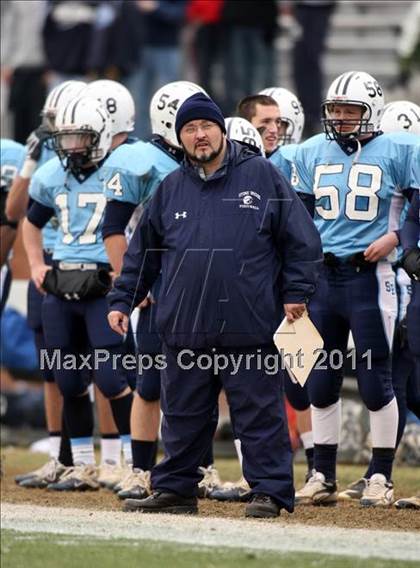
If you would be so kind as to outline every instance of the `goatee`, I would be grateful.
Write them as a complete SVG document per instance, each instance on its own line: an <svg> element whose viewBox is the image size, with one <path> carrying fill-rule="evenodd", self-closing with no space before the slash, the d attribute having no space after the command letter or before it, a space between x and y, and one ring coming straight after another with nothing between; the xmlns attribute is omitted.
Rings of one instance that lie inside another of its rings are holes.
<svg viewBox="0 0 420 568"><path fill-rule="evenodd" d="M208 163L212 161L219 156L223 149L223 143L224 141L222 137L222 139L219 148L218 148L207 155L203 155L200 157L198 157L194 154L187 152L184 147L184 151L188 158L193 162L199 164L204 164Z"/></svg>

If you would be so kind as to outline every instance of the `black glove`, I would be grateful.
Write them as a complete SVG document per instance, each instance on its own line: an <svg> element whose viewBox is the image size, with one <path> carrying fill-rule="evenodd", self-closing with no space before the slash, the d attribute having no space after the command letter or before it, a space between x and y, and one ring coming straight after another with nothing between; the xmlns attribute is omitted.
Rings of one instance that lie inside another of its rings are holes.
<svg viewBox="0 0 420 568"><path fill-rule="evenodd" d="M416 248L406 251L404 254L401 262L402 266L412 280L420 281L420 249L416 247Z"/></svg>
<svg viewBox="0 0 420 568"><path fill-rule="evenodd" d="M44 142L50 138L51 134L45 127L41 125L28 136L26 143L26 147L27 157L37 162L39 161L44 143Z"/></svg>

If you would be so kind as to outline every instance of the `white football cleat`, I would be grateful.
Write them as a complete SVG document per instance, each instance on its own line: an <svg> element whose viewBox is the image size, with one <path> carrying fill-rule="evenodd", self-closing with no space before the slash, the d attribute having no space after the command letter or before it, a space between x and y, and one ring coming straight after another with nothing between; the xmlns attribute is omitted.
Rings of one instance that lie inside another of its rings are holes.
<svg viewBox="0 0 420 568"><path fill-rule="evenodd" d="M323 473L312 470L312 474L302 489L295 493L295 505L335 505L337 502L337 487L336 482L327 482Z"/></svg>
<svg viewBox="0 0 420 568"><path fill-rule="evenodd" d="M213 466L215 465L211 465L206 468L202 466L198 468L199 472L203 475L203 479L199 482L198 487L198 498L206 498L211 491L222 486L222 484L218 470Z"/></svg>
<svg viewBox="0 0 420 568"><path fill-rule="evenodd" d="M128 499L143 499L148 497L151 493L151 471L144 471L138 468L133 468L130 475L126 476L121 484L121 489L118 493L118 497L123 500Z"/></svg>
<svg viewBox="0 0 420 568"><path fill-rule="evenodd" d="M368 482L367 486L360 501L361 506L366 507L388 507L392 505L394 500L393 487L393 483L387 481L386 477L383 474L377 473L372 475Z"/></svg>
<svg viewBox="0 0 420 568"><path fill-rule="evenodd" d="M106 461L100 465L98 469L98 478L97 480L101 486L111 490L120 482L123 476L123 471L122 467L114 462Z"/></svg>
<svg viewBox="0 0 420 568"><path fill-rule="evenodd" d="M51 458L48 462L38 469L23 476L19 476L20 480L18 483L21 487L32 488L45 488L49 484L57 482L67 469L64 465L54 458Z"/></svg>
<svg viewBox="0 0 420 568"><path fill-rule="evenodd" d="M364 490L365 490L368 484L368 479L362 478L358 480L348 485L348 486L345 490L338 493L338 501L350 501L359 500L362 498Z"/></svg>
<svg viewBox="0 0 420 568"><path fill-rule="evenodd" d="M415 496L407 498L402 498L398 500L394 503L394 506L398 509L413 509L420 510L420 495L416 496Z"/></svg>

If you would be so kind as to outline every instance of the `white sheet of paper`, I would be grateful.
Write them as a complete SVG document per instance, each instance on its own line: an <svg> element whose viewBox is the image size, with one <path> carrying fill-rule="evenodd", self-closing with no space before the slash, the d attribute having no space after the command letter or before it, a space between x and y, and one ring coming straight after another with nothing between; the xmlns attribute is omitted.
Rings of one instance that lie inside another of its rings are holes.
<svg viewBox="0 0 420 568"><path fill-rule="evenodd" d="M319 350L323 348L324 342L321 336L309 317L306 310L302 317L290 324L285 317L273 336L274 343L279 352L283 357L283 362L290 377L293 382L297 382L303 387L319 355Z"/></svg>

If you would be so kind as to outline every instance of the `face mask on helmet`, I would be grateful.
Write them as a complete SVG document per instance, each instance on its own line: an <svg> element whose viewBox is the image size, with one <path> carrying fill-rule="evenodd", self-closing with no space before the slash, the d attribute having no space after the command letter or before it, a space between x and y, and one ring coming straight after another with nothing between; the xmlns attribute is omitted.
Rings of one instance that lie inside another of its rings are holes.
<svg viewBox="0 0 420 568"><path fill-rule="evenodd" d="M94 165L106 157L111 146L112 136L112 127L111 120L107 112L96 99L82 97L73 100L63 109L58 112L56 122L57 129L53 136L55 150L65 169L69 169L77 178L82 174L82 170Z"/></svg>
<svg viewBox="0 0 420 568"><path fill-rule="evenodd" d="M322 106L322 120L327 138L331 140L342 141L354 140L366 135L380 131L380 121L384 106L384 99L381 87L372 76L364 72L347 72L335 79L328 90L327 97Z"/></svg>
<svg viewBox="0 0 420 568"><path fill-rule="evenodd" d="M98 157L98 147L99 133L91 131L59 131L54 136L55 150L62 161L66 160L66 166L72 171L78 171L82 168L84 168L96 161Z"/></svg>
<svg viewBox="0 0 420 568"><path fill-rule="evenodd" d="M287 89L279 87L273 87L262 90L259 94L263 94L272 97L278 105L280 110L282 124L283 128L279 136L279 145L298 144L301 140L305 119L302 105L296 95Z"/></svg>
<svg viewBox="0 0 420 568"><path fill-rule="evenodd" d="M175 125L176 113L185 100L196 93L200 92L207 94L200 86L188 81L176 81L163 86L153 95L150 105L150 116L152 133L161 136L173 147L180 148L175 131Z"/></svg>

